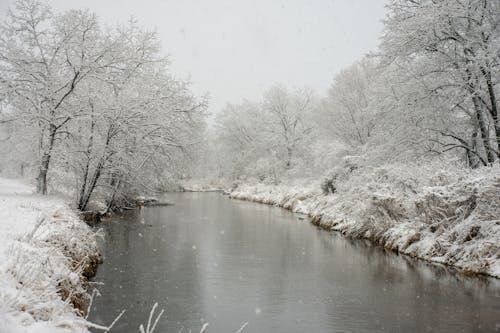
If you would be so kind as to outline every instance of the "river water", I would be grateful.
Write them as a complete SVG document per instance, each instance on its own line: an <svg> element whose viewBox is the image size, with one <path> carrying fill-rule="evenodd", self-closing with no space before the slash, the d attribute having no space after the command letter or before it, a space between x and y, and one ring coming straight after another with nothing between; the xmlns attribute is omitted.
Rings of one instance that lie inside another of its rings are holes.
<svg viewBox="0 0 500 333"><path fill-rule="evenodd" d="M111 332L138 333L140 323L146 324L150 309L156 301L164 312L155 333L199 331L204 323L209 323L207 332L234 333L247 321L244 332L487 332L500 331L500 285L499 280L465 276L447 268L393 254L359 240L349 240L337 234L318 229L299 216L285 210L260 204L231 200L218 193L171 193L165 199L174 202L174 206L145 208L101 224L106 236L103 245L104 260L94 280L104 284L98 287L102 296L95 299L90 318L94 323L109 324L122 309L127 310Z"/></svg>

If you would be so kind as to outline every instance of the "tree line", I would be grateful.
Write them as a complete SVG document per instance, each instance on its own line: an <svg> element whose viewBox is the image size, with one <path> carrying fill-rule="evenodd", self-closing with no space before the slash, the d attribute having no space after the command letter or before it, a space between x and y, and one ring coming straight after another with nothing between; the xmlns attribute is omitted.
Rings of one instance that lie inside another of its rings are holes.
<svg viewBox="0 0 500 333"><path fill-rule="evenodd" d="M0 146L4 160L3 168L15 168L21 173L35 174L38 193L45 194L50 189L70 189L80 210L85 210L93 196L105 198L108 208L144 190L164 187L197 170L198 176L233 180L251 177L276 183L286 178L308 177L326 173L344 156L359 156L369 165L440 158L455 161L463 167L476 168L498 163L500 156L500 122L498 113L500 40L500 2L491 0L390 0L379 49L340 71L334 78L326 95L322 96L307 87L292 88L279 84L270 87L259 100L247 100L228 105L215 115L213 128L209 129L205 123L207 100L192 93L188 82L176 78L169 72L170 60L162 54L156 33L140 28L134 20L111 27L103 25L93 12L82 10L54 13L49 6L34 0L18 0L0 27Z"/></svg>
<svg viewBox="0 0 500 333"><path fill-rule="evenodd" d="M348 155L362 156L366 164L377 165L394 162L410 162L420 159L444 158L455 161L465 167L476 168L497 163L500 157L500 121L498 113L498 102L500 74L500 2L491 0L390 0L379 50L367 55L336 75L326 96L320 96L307 89L290 90L280 85L272 86L259 101L244 101L236 105L229 105L217 116L214 137L218 173L230 179L253 177L278 182L283 178L324 172L337 163L340 157ZM221 162L228 152L231 156L229 164Z"/></svg>

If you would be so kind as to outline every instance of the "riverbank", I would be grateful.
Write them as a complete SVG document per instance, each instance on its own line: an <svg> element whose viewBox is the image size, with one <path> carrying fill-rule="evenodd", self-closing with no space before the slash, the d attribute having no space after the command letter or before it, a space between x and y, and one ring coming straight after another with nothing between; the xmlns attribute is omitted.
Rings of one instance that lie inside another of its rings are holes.
<svg viewBox="0 0 500 333"><path fill-rule="evenodd" d="M51 196L40 196L33 193L33 187L19 180L4 179L0 178L0 270L0 333L53 333L88 332L87 328L92 325L85 318L90 300L88 292L88 278L94 275L100 258L96 234L77 215L62 198Z"/></svg>
<svg viewBox="0 0 500 333"><path fill-rule="evenodd" d="M349 237L367 239L388 249L414 257L455 267L466 273L483 274L500 278L500 166L454 173L449 170L426 170L418 167L392 166L387 168L376 168L359 170L351 169L337 177L334 194L322 194L320 183L308 182L281 185L243 184L228 192L231 198L252 201L277 206L308 215L312 223L325 229L337 231Z"/></svg>

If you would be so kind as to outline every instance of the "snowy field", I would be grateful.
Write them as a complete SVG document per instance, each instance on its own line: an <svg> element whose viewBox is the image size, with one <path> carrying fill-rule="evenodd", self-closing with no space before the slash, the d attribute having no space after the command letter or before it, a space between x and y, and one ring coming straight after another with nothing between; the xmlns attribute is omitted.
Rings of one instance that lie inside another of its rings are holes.
<svg viewBox="0 0 500 333"><path fill-rule="evenodd" d="M50 196L41 196L33 194L34 189L21 181L0 178L0 263L0 333L45 333L88 332L89 323L84 319L90 299L86 289L87 281L86 276L91 276L99 258L96 235L61 198Z"/></svg>
<svg viewBox="0 0 500 333"><path fill-rule="evenodd" d="M320 184L306 182L280 185L248 184L239 186L230 192L230 197L284 207L293 211L309 215L312 223L329 230L334 230L351 237L369 239L386 248L415 257L456 267L465 272L485 274L500 278L500 167L485 168L479 171L453 172L446 170L434 172L417 167L392 166L385 168L364 169L343 175L334 194L324 195L320 189Z"/></svg>

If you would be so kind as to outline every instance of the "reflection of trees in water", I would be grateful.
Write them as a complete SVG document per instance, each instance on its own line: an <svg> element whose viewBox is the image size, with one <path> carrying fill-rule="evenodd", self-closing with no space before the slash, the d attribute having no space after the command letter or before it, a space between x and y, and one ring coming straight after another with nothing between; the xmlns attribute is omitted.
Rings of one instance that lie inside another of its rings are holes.
<svg viewBox="0 0 500 333"><path fill-rule="evenodd" d="M490 277L473 275L474 276L468 276L451 267L437 263L428 262L405 255L400 254L373 244L369 240L361 239L354 239L340 235L338 232L329 232L314 225L317 230L317 237L321 242L325 250L332 251L338 250L338 243L347 243L349 246L348 252L353 256L355 252L359 255L358 259L371 266L378 275L382 274L384 276L388 270L386 266L389 265L396 268L396 271L407 271L419 276L422 279L430 281L440 281L443 283L463 283L465 288L476 289L479 287L480 290L487 289L491 291L499 290L500 282Z"/></svg>
<svg viewBox="0 0 500 333"><path fill-rule="evenodd" d="M500 284L489 278L468 277L442 265L436 265L385 250L366 241L346 238L334 233L318 230L318 239L325 250L332 253L332 261L335 269L323 269L324 279L333 279L342 290L337 293L333 302L326 303L333 327L349 328L355 331L384 329L403 331L453 331L455 324L456 331L476 331L483 322L483 330L486 322L490 325L495 322L493 309L499 307L491 302L495 300L490 297L484 297L488 291L497 291ZM489 308L483 316L480 309ZM352 323L353 317L363 319Z"/></svg>

